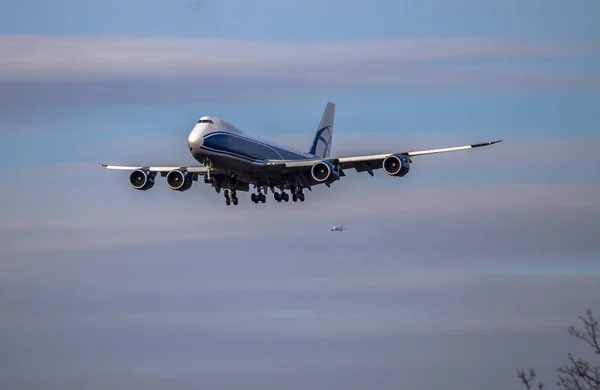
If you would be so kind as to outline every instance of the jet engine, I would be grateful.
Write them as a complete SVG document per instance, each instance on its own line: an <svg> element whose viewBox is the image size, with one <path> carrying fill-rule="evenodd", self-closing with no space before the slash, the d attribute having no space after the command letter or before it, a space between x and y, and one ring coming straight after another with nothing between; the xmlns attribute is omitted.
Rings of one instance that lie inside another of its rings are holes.
<svg viewBox="0 0 600 390"><path fill-rule="evenodd" d="M382 167L385 173L391 176L395 176L402 177L408 173L410 169L410 161L408 157L404 155L397 154L393 154L388 156L383 160Z"/></svg>
<svg viewBox="0 0 600 390"><path fill-rule="evenodd" d="M339 170L337 166L328 161L322 161L313 165L311 169L311 175L314 180L318 182L325 182L330 183L339 179Z"/></svg>
<svg viewBox="0 0 600 390"><path fill-rule="evenodd" d="M143 169L139 169L132 172L129 176L129 183L134 189L139 190L145 191L150 189L155 185L154 176L151 172Z"/></svg>
<svg viewBox="0 0 600 390"><path fill-rule="evenodd" d="M167 173L166 178L167 185L170 189L182 192L187 190L191 187L193 179L191 174L184 170L177 169L171 171Z"/></svg>

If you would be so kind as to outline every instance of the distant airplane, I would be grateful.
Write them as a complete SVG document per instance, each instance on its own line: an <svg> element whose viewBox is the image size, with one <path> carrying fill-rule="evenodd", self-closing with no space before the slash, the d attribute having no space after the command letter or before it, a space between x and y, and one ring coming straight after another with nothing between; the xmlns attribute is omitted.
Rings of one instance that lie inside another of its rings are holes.
<svg viewBox="0 0 600 390"><path fill-rule="evenodd" d="M342 224L338 227L334 225L331 229L332 233L334 231L343 231L348 229L343 227L343 223L340 223Z"/></svg>
<svg viewBox="0 0 600 390"><path fill-rule="evenodd" d="M502 141L487 142L462 146L419 151L345 157L330 157L333 135L335 104L328 102L309 150L305 152L251 135L244 132L223 120L209 116L201 117L188 136L188 145L190 153L203 166L121 166L101 164L104 168L130 171L129 182L134 189L144 191L151 189L154 185L157 173L166 178L166 183L170 189L181 192L189 190L200 175L204 176L204 182L210 184L219 194L223 188L226 205L238 204L237 191L249 192L252 184L256 192L251 194L251 200L255 203L265 203L266 199L265 195L270 187L276 201L289 201L289 195L286 190L290 191L293 202L305 200L304 189L312 191L311 186L322 184L328 186L346 175L345 170L354 169L358 172L367 172L373 177L373 170L381 169L390 176L403 177L409 172L412 157L431 154L464 150L495 144Z"/></svg>

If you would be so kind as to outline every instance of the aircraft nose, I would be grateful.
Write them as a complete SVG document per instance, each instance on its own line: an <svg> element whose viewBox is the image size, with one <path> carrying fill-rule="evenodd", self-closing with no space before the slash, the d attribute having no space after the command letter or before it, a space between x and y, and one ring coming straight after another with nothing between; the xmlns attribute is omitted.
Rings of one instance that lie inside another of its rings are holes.
<svg viewBox="0 0 600 390"><path fill-rule="evenodd" d="M203 143L203 129L199 127L195 127L191 132L188 137L188 144L190 148L195 149L201 147Z"/></svg>

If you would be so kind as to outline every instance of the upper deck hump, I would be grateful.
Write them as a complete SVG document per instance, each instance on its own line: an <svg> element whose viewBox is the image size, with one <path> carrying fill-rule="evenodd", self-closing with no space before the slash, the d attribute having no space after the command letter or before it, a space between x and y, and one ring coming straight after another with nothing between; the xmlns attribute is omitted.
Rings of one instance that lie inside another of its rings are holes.
<svg viewBox="0 0 600 390"><path fill-rule="evenodd" d="M243 131L230 123L219 118L211 117L216 126L220 130L235 134L250 141L267 146L274 149L285 160L314 158L314 155L311 154L298 149L291 146L280 143L273 140Z"/></svg>

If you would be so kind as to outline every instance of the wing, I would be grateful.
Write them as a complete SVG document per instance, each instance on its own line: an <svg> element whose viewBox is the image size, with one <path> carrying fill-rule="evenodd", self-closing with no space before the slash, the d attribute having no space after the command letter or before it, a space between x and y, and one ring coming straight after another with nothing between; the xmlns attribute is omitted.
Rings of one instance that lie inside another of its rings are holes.
<svg viewBox="0 0 600 390"><path fill-rule="evenodd" d="M190 166L186 167L176 166L129 166L109 165L100 163L99 165L107 169L116 170L134 171L139 169L143 169L151 172L155 172L159 173L163 176L169 172L176 169L183 169L190 173L204 174L207 173L207 168L203 166Z"/></svg>
<svg viewBox="0 0 600 390"><path fill-rule="evenodd" d="M265 165L270 166L283 166L291 171L296 170L300 170L311 166L317 162L326 160L338 164L342 170L353 168L358 172L366 171L373 176L373 170L382 168L383 159L391 155L402 155L412 157L441 153L465 150L496 144L502 140L452 147L406 152L347 157L324 159L290 160L273 160L265 161Z"/></svg>

